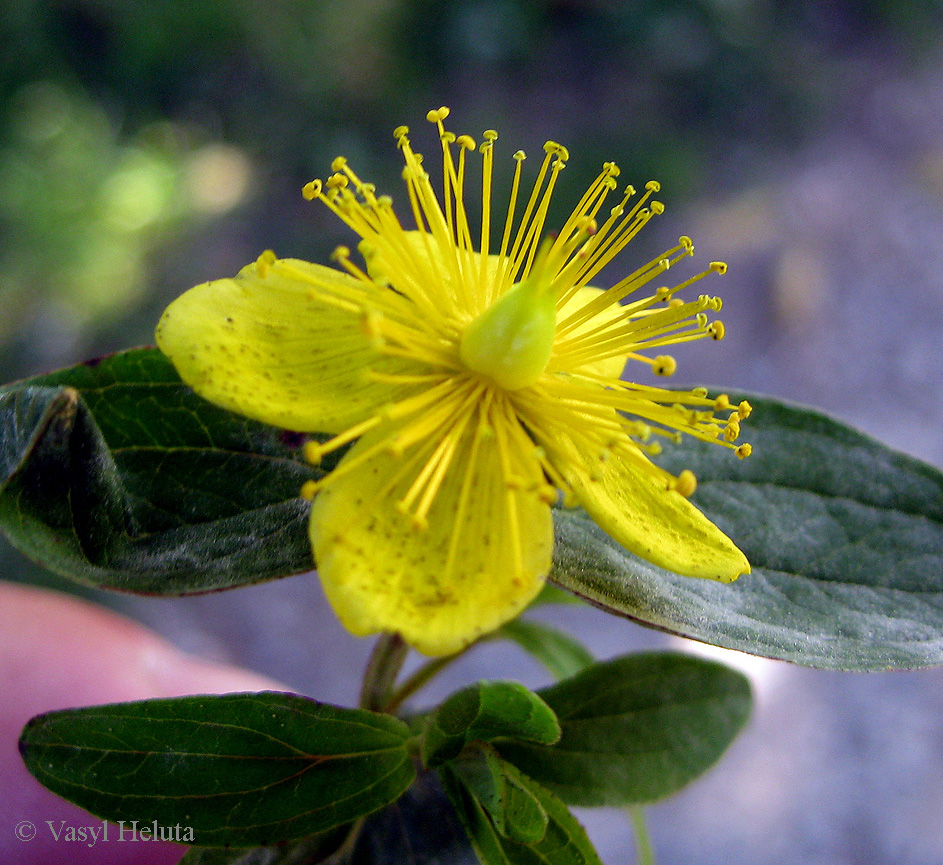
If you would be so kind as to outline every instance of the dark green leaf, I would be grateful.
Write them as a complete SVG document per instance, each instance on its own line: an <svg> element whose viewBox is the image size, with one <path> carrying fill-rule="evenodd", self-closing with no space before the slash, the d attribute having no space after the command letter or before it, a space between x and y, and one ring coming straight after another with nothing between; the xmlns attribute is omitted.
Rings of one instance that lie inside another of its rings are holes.
<svg viewBox="0 0 943 865"><path fill-rule="evenodd" d="M553 627L536 622L519 618L508 623L495 633L496 637L509 639L544 664L556 678L561 679L574 675L594 662L594 657L581 643L571 636Z"/></svg>
<svg viewBox="0 0 943 865"><path fill-rule="evenodd" d="M754 570L731 585L682 577L663 571L627 553L579 511L555 511L557 542L552 579L597 605L660 629L724 647L827 669L869 670L924 667L943 663L943 475L931 466L897 452L815 411L748 394L755 411L744 425L744 437L755 446L751 458L737 461L727 450L689 439L667 451L662 463L673 472L690 467L700 479L694 502L743 549Z"/></svg>
<svg viewBox="0 0 943 865"><path fill-rule="evenodd" d="M513 765L501 759L492 746L478 742L475 747L466 749L459 757L448 764L451 771L455 772L474 797L484 808L496 829L502 836L527 843L537 842L544 836L548 823L547 814L518 771Z"/></svg>
<svg viewBox="0 0 943 865"><path fill-rule="evenodd" d="M0 524L15 545L50 569L82 583L130 591L165 594L205 591L298 573L314 568L306 529L309 504L298 495L303 482L319 474L301 459L302 437L232 415L205 402L181 383L169 361L157 349L135 349L0 390Z"/></svg>
<svg viewBox="0 0 943 865"><path fill-rule="evenodd" d="M749 683L741 674L716 663L676 654L641 654L597 664L570 679L539 692L560 719L562 736L554 747L520 742L496 743L501 755L573 806L624 805L654 801L679 790L714 764L743 726L749 714L751 702Z"/></svg>
<svg viewBox="0 0 943 865"><path fill-rule="evenodd" d="M523 842L501 834L466 779L449 764L441 769L446 789L462 822L482 865L602 865L583 828L560 800L551 792L543 788L532 779L508 767L520 785L546 816L546 828L539 840L531 843Z"/></svg>
<svg viewBox="0 0 943 865"><path fill-rule="evenodd" d="M102 818L192 828L198 846L263 846L324 832L372 812L397 799L416 775L407 749L408 727L393 717L360 710L338 708L290 694L265 692L145 701L54 712L34 717L23 731L20 746L27 768L47 788Z"/></svg>
<svg viewBox="0 0 943 865"><path fill-rule="evenodd" d="M422 742L422 757L426 766L435 766L458 755L466 743L474 740L487 742L502 737L506 737L549 744L559 739L560 729L554 714L538 696L519 683L498 681L494 682L481 682L453 694L427 719Z"/></svg>

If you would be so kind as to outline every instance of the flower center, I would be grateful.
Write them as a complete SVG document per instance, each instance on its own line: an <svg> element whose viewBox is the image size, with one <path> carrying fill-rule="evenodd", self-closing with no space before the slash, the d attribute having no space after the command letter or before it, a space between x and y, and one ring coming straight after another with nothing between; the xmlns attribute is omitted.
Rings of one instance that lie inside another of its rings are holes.
<svg viewBox="0 0 943 865"><path fill-rule="evenodd" d="M546 240L527 279L514 285L468 325L461 338L460 355L462 362L470 369L491 379L506 390L515 390L534 384L545 370L552 354L556 329L557 299L552 287L552 275L546 265L550 243Z"/></svg>

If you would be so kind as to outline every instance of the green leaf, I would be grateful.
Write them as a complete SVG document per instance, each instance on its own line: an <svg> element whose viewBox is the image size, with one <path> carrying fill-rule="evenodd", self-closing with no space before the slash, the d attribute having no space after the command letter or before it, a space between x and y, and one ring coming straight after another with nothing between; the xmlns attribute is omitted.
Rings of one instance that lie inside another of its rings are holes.
<svg viewBox="0 0 943 865"><path fill-rule="evenodd" d="M595 806L609 805L622 806L659 800L677 791L712 766L746 723L751 703L749 683L743 675L717 663L681 655L653 653L628 656L592 666L573 678L538 692L558 715L563 735L555 746L518 742L501 742L496 745L502 756L572 805Z"/></svg>
<svg viewBox="0 0 943 865"><path fill-rule="evenodd" d="M205 402L181 383L169 361L157 349L135 349L5 388L0 393L0 524L15 545L51 570L82 583L134 592L173 594L211 590L303 572L314 568L306 527L310 504L298 495L304 482L320 474L301 459L302 437L232 415Z"/></svg>
<svg viewBox="0 0 943 865"><path fill-rule="evenodd" d="M563 679L574 675L595 661L594 657L579 641L562 631L544 624L522 619L516 619L506 624L495 633L495 638L505 638L511 640L546 666L549 671L558 679Z"/></svg>
<svg viewBox="0 0 943 865"><path fill-rule="evenodd" d="M449 769L455 773L485 810L497 830L502 836L526 843L535 843L545 836L548 824L547 814L522 777L520 772L511 764L501 759L492 746L478 742L475 747L469 748L456 759L449 762Z"/></svg>
<svg viewBox="0 0 943 865"><path fill-rule="evenodd" d="M519 683L501 681L489 682L483 681L455 693L445 700L427 720L422 739L422 756L425 766L432 767L457 756L468 741L488 742L503 737L551 744L559 738L560 730L556 717L542 699Z"/></svg>
<svg viewBox="0 0 943 865"><path fill-rule="evenodd" d="M516 782L540 808L546 818L546 828L539 840L529 843L502 835L490 817L488 811L475 795L475 788L467 783L467 779L450 763L440 769L445 787L482 865L602 865L582 827L560 799L530 778L509 766L505 769L514 775Z"/></svg>
<svg viewBox="0 0 943 865"><path fill-rule="evenodd" d="M34 717L24 729L19 745L28 769L47 788L102 818L192 828L198 846L262 846L332 830L398 799L416 775L406 744L410 736L407 725L391 716L330 706L291 694L264 692L145 701L54 712Z"/></svg>
<svg viewBox="0 0 943 865"><path fill-rule="evenodd" d="M666 451L662 464L672 472L691 468L700 480L693 501L741 547L754 570L731 585L688 578L665 572L629 554L578 511L555 510L557 541L551 578L598 606L668 632L759 655L826 669L867 670L914 668L943 664L943 475L933 467L895 451L815 411L748 394L755 411L744 424L744 437L754 445L753 456L741 461L722 448L688 439Z"/></svg>

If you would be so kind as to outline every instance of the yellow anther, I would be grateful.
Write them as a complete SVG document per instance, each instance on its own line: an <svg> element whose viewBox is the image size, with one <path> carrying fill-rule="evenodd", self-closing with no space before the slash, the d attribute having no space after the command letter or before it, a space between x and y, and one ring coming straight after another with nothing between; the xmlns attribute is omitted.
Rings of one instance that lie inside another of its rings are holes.
<svg viewBox="0 0 943 865"><path fill-rule="evenodd" d="M527 157L523 150L517 150L512 156L512 158L519 162L523 161Z"/></svg>
<svg viewBox="0 0 943 865"><path fill-rule="evenodd" d="M694 250L694 246L693 242L690 237L686 236L680 236L679 239L679 243L684 249L687 254L691 254Z"/></svg>
<svg viewBox="0 0 943 865"><path fill-rule="evenodd" d="M744 443L739 446L735 449L735 453L738 458L743 459L749 457L752 453L752 446L748 443Z"/></svg>
<svg viewBox="0 0 943 865"><path fill-rule="evenodd" d="M316 179L305 184L302 190L302 194L305 199L310 201L321 195L322 189L322 184L321 180Z"/></svg>
<svg viewBox="0 0 943 865"><path fill-rule="evenodd" d="M654 374L659 376L668 377L674 374L677 368L677 363L674 357L667 355L658 355L653 360L652 367Z"/></svg>
<svg viewBox="0 0 943 865"><path fill-rule="evenodd" d="M730 421L726 426L724 430L724 437L727 441L732 442L738 438L740 434L740 424L734 421Z"/></svg>
<svg viewBox="0 0 943 865"><path fill-rule="evenodd" d="M708 325L708 319L706 313L702 312L698 312L695 317L695 321L700 329L707 329Z"/></svg>
<svg viewBox="0 0 943 865"><path fill-rule="evenodd" d="M607 174L612 177L617 177L621 174L621 170L617 164L611 161L603 163L603 167Z"/></svg>
<svg viewBox="0 0 943 865"><path fill-rule="evenodd" d="M697 481L696 477L692 471L685 469L675 478L670 483L670 488L681 495L686 498L690 497L695 491L697 486Z"/></svg>
<svg viewBox="0 0 943 865"><path fill-rule="evenodd" d="M476 143L472 137L466 134L464 134L457 137L456 142L459 146L465 149L474 150L476 147Z"/></svg>
<svg viewBox="0 0 943 865"><path fill-rule="evenodd" d="M483 132L484 139L488 142L492 142L498 139L498 132L492 129L488 129Z"/></svg>
<svg viewBox="0 0 943 865"><path fill-rule="evenodd" d="M347 163L346 158L342 156L338 156L331 162L331 170L335 172L339 172L343 170Z"/></svg>
<svg viewBox="0 0 943 865"><path fill-rule="evenodd" d="M618 186L617 182L614 177L610 176L605 178L603 182L607 189L611 190L615 190ZM622 207L619 208L621 214Z"/></svg>
<svg viewBox="0 0 943 865"><path fill-rule="evenodd" d="M663 301L670 297L671 289L666 286L660 286L655 292L656 300ZM667 269L667 260L663 260L659 263L665 265L665 269Z"/></svg>
<svg viewBox="0 0 943 865"><path fill-rule="evenodd" d="M744 400L738 405L738 414L741 420L748 418L752 412L752 406L748 401Z"/></svg>
<svg viewBox="0 0 943 865"><path fill-rule="evenodd" d="M725 274L728 267L726 263L721 261L714 261L709 264L709 268L710 270L719 274Z"/></svg>
<svg viewBox="0 0 943 865"><path fill-rule="evenodd" d="M337 173L333 173L327 180L327 185L329 189L339 189L346 188L349 182L348 178L344 175Z"/></svg>
<svg viewBox="0 0 943 865"><path fill-rule="evenodd" d="M446 119L450 113L450 108L443 106L436 110L431 110L427 113L426 118L430 123L437 123Z"/></svg>
<svg viewBox="0 0 943 865"><path fill-rule="evenodd" d="M541 484L536 490L538 499L544 503L550 505L552 505L556 503L558 496L557 489L551 485L547 484Z"/></svg>
<svg viewBox="0 0 943 865"><path fill-rule="evenodd" d="M636 188L630 184L625 189L624 193L627 198L630 198L636 194Z"/></svg>
<svg viewBox="0 0 943 865"><path fill-rule="evenodd" d="M647 191L656 192L660 191L661 187L660 182L652 180L647 182L645 187Z"/></svg>
<svg viewBox="0 0 943 865"><path fill-rule="evenodd" d="M679 298L674 298L669 301L668 306L670 308L676 308L680 307L684 305L684 301ZM706 316L703 321L706 323ZM698 322L700 323L700 318L698 318ZM703 316L702 312L699 316Z"/></svg>
<svg viewBox="0 0 943 865"><path fill-rule="evenodd" d="M318 491L319 486L317 482L313 480L308 480L302 486L299 495L309 501L313 499Z"/></svg>
<svg viewBox="0 0 943 865"><path fill-rule="evenodd" d="M308 441L303 445L302 452L304 459L309 463L316 466L321 463L322 455L322 451L320 445L314 441Z"/></svg>
<svg viewBox="0 0 943 865"><path fill-rule="evenodd" d="M264 279L267 275L271 267L276 263L277 259L275 253L271 250L266 250L258 256L256 263L257 273L260 278Z"/></svg>
<svg viewBox="0 0 943 865"><path fill-rule="evenodd" d="M453 133L447 130L442 132L439 139L448 144L455 143L457 136Z"/></svg>
<svg viewBox="0 0 943 865"><path fill-rule="evenodd" d="M723 411L729 409L731 405L728 394L720 394L714 401L714 407L715 411Z"/></svg>
<svg viewBox="0 0 943 865"><path fill-rule="evenodd" d="M405 125L400 125L395 128L393 132L393 137L398 140L404 138L409 132L409 127Z"/></svg>
<svg viewBox="0 0 943 865"><path fill-rule="evenodd" d="M341 261L350 257L350 248L339 244L332 252L330 258L334 261Z"/></svg>
<svg viewBox="0 0 943 865"><path fill-rule="evenodd" d="M718 341L724 338L725 334L725 328L722 321L717 320L712 323L706 328L712 339Z"/></svg>
<svg viewBox="0 0 943 865"><path fill-rule="evenodd" d="M650 208L651 212L655 215L659 215L663 213L665 208L664 204L659 201L652 201L650 204Z"/></svg>

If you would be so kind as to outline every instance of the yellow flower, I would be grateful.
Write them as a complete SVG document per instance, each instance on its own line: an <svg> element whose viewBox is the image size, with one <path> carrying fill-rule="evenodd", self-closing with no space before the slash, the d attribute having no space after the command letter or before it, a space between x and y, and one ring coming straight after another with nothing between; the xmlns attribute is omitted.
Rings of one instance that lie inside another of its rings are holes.
<svg viewBox="0 0 943 865"><path fill-rule="evenodd" d="M708 320L721 301L706 295L683 301L679 293L705 275L726 270L722 263L640 299L625 300L694 250L688 237L603 291L588 285L663 206L651 197L660 187L652 181L639 197L631 187L604 211L620 170L608 162L556 234L543 240L550 197L569 154L551 141L530 193L522 192L522 152L516 153L510 200L492 243L492 175L496 132L487 130L480 145L444 129L444 108L428 113L441 138L443 190L440 198L404 126L393 133L403 155L408 207L417 228L403 229L390 199L359 179L342 157L334 161L329 179L307 184L304 197L321 201L360 236L364 271L343 247L334 252L340 270L265 254L234 277L199 285L169 305L157 329L157 341L189 385L207 399L238 413L291 430L333 434L329 440L305 445L310 462L355 441L334 470L302 492L313 499L309 534L326 594L345 626L357 635L394 630L425 654L450 654L517 615L538 593L550 568L553 540L551 504L581 505L604 531L633 553L680 574L729 581L750 570L742 552L686 499L696 485L691 471L673 477L649 461L660 437L696 436L748 455L750 446L733 444L750 407L698 390L680 392L619 379L627 358L648 374L672 375L676 361L659 351L670 344L723 335L722 322ZM480 154L481 219L474 225L466 206L466 184L475 151Z"/></svg>

